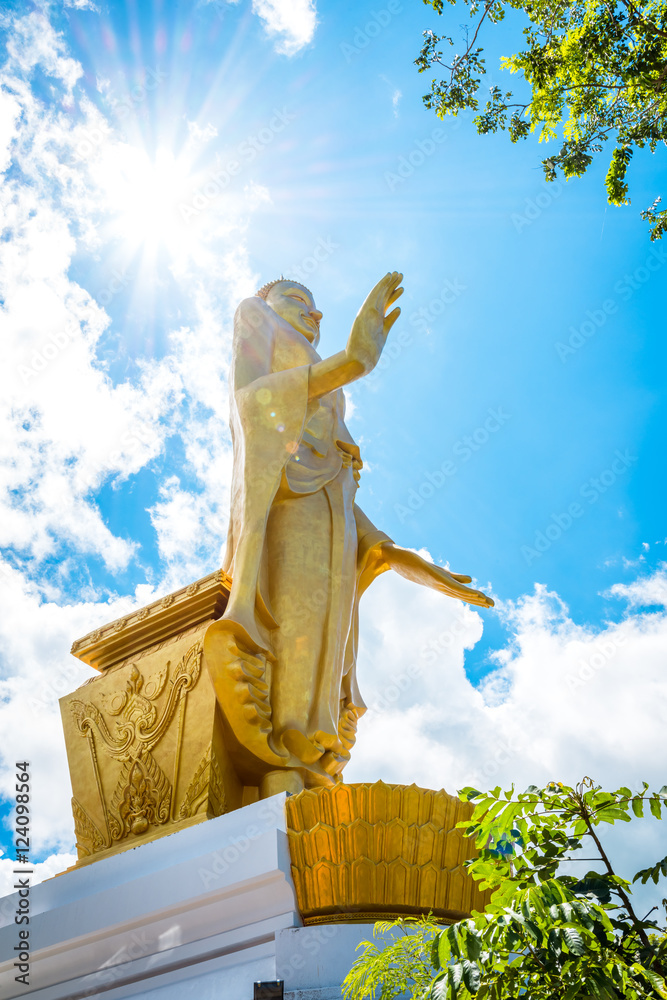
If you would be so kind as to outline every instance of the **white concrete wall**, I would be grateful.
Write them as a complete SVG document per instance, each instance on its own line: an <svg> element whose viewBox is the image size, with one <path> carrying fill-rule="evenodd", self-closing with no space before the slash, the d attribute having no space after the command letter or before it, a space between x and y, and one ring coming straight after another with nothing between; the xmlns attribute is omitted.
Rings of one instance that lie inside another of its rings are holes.
<svg viewBox="0 0 667 1000"><path fill-rule="evenodd" d="M0 900L0 977L3 998L32 995L40 1000L63 1000L80 996L137 997L149 994L157 1000L188 997L251 1000L254 980L275 979L275 932L300 923L291 876L284 813L284 793L136 848L77 869L35 886L30 892L30 987L15 982L13 950L18 941L18 928L14 922L18 894Z"/></svg>
<svg viewBox="0 0 667 1000"><path fill-rule="evenodd" d="M356 944L373 936L371 924L337 924L303 927L296 906L285 827L284 793L136 848L79 868L35 886L30 891L30 987L15 982L13 948L19 941L14 916L18 902L17 893L0 900L0 996L8 998L29 996L38 1000L70 1000L98 995L110 1000L145 997L160 1000L252 1000L254 981L284 979L287 1000L341 1000L340 984L356 958Z"/></svg>

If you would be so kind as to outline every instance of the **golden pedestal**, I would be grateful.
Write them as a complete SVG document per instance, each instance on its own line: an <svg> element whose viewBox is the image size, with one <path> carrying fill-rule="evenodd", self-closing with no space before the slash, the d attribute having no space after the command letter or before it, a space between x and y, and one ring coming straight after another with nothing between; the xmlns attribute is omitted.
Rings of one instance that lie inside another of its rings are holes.
<svg viewBox="0 0 667 1000"><path fill-rule="evenodd" d="M472 910L483 910L490 896L480 891L461 865L475 853L471 841L464 839L456 824L470 816L472 810L467 804L441 790L435 791L412 786L388 785L380 781L373 784L341 784L332 789L309 789L287 799L288 838L299 909L305 924L384 920L406 915L431 914L442 921L453 922L469 915Z"/></svg>
<svg viewBox="0 0 667 1000"><path fill-rule="evenodd" d="M79 864L121 851L257 800L257 787L244 788L233 762L221 712L203 662L202 637L209 623L223 613L229 593L229 578L219 571L94 632L73 644L72 653L102 673L60 701L73 794L72 804Z"/></svg>

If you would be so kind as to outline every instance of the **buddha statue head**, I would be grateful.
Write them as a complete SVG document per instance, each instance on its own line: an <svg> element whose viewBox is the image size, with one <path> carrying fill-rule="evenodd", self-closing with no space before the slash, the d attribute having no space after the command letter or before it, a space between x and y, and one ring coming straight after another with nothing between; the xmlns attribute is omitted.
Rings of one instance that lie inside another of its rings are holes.
<svg viewBox="0 0 667 1000"><path fill-rule="evenodd" d="M305 286L295 281L282 277L263 286L256 294L265 300L272 309L316 347L319 341L319 325L323 315L316 307L313 295Z"/></svg>

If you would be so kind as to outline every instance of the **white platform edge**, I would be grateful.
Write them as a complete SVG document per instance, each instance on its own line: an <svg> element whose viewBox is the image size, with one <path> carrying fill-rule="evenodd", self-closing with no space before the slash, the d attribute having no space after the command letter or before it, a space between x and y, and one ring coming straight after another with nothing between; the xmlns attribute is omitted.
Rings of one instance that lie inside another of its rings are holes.
<svg viewBox="0 0 667 1000"><path fill-rule="evenodd" d="M79 1000L100 995L106 1000L146 997L155 1000L252 1000L254 981L283 979L286 1000L341 1000L340 984L356 959L358 942L372 937L373 925L345 923L303 927L296 905L286 832L285 793L72 871L30 888L30 985L15 982L13 950L19 939L14 917L19 899L17 892L0 900L0 978L2 998L30 996L34 1000Z"/></svg>
<svg viewBox="0 0 667 1000"><path fill-rule="evenodd" d="M269 974L259 978L275 978L275 931L300 924L291 877L285 822L284 793L163 838L72 871L30 888L30 987L15 982L13 950L19 939L14 917L18 904L18 892L0 900L0 979L4 998L31 995L44 1000L100 995L110 998L145 994L167 976L172 983L233 964L241 954Z"/></svg>

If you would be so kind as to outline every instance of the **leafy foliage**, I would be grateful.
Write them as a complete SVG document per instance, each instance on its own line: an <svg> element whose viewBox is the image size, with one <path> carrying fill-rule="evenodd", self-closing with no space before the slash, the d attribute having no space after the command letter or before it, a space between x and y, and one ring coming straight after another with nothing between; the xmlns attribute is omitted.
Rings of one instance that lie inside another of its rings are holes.
<svg viewBox="0 0 667 1000"><path fill-rule="evenodd" d="M473 837L479 854L466 865L482 889L491 889L491 901L486 910L445 928L428 919L412 924L402 920L376 926L376 933L392 933L391 945L383 949L369 941L342 986L346 1000L388 1000L407 995L424 1000L508 1000L525 995L533 1000L604 1000L656 998L667 1000L667 929L648 916L638 917L632 905L632 883L614 871L600 837L600 826L643 816L645 808L658 820L667 806L667 786L651 794L646 784L636 793L625 787L607 793L587 778L574 788L551 782L544 790L532 786L523 793L463 789L458 796L474 805L471 819L460 824L466 836ZM667 876L667 858L637 873L632 881L655 881ZM573 867L588 863L597 865L583 874L571 874Z"/></svg>
<svg viewBox="0 0 667 1000"><path fill-rule="evenodd" d="M433 982L433 974L431 962L432 943L438 928L429 918L416 919L406 918L395 922L377 922L374 929L374 937L389 936L389 942L380 949L375 942L365 942L363 957L352 969L346 980L344 995L349 1000L372 998L387 1000L405 995L409 988L413 997L426 995Z"/></svg>
<svg viewBox="0 0 667 1000"><path fill-rule="evenodd" d="M464 51L446 59L442 46L455 47L453 38L425 30L424 43L416 63L421 73L439 65L447 72L444 79L432 81L430 92L424 98L425 105L442 118L468 110L479 112L474 119L479 134L507 130L513 143L538 130L540 141L560 140L560 150L542 161L547 180L555 180L559 168L567 179L584 173L607 139L615 143L606 177L607 201L618 206L629 202L626 172L635 148L649 147L654 153L659 143L667 143L667 0L460 0L468 9L475 26L466 32ZM521 75L530 88L524 100L516 100L513 93L492 85L484 108L480 110L481 77L485 74L484 48L477 43L483 27L500 23L511 9L522 12L528 22L523 31L526 41L524 50L501 60L501 68ZM641 214L651 225L651 240L659 239L667 228L667 210L656 210L659 199ZM423 0L442 16L445 0ZM457 0L446 0L455 7Z"/></svg>

